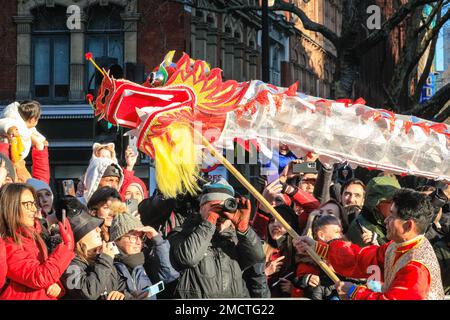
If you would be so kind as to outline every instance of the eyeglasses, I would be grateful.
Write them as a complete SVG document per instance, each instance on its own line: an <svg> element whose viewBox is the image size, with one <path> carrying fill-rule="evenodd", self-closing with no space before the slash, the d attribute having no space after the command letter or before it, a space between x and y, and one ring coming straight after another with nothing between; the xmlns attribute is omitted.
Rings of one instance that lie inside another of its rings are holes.
<svg viewBox="0 0 450 320"><path fill-rule="evenodd" d="M37 209L38 207L38 206L37 202L31 201L24 201L26 202L21 202L22 205L28 210L34 209L33 208L33 207Z"/></svg>
<svg viewBox="0 0 450 320"><path fill-rule="evenodd" d="M138 239L141 243L145 241L146 240L146 236L144 235L140 236L136 235L127 235L123 237L126 238L127 238L131 244L136 244L138 241Z"/></svg>

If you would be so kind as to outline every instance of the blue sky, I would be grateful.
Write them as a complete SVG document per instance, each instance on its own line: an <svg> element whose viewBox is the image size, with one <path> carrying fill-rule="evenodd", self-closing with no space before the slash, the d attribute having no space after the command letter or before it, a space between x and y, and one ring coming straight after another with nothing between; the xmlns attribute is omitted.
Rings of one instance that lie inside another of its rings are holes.
<svg viewBox="0 0 450 320"><path fill-rule="evenodd" d="M437 44L436 53L436 67L437 71L442 71L444 68L443 63L444 47L443 36L443 32L444 28L450 28L450 24L448 21L447 24L442 28L441 29ZM442 14L444 14L446 10L445 7L442 11ZM450 10L450 6L447 6L447 9ZM447 39L447 41L450 41L450 39Z"/></svg>

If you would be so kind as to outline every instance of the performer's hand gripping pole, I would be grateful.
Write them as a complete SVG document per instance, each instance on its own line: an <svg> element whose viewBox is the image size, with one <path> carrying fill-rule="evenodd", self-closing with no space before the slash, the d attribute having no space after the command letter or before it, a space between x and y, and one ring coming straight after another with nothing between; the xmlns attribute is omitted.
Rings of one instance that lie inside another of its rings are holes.
<svg viewBox="0 0 450 320"><path fill-rule="evenodd" d="M247 180L226 158L216 150L206 138L202 134L202 142L207 148L213 156L223 164L236 178L256 199L268 209L275 219L280 222L290 235L294 239L300 237L297 232L293 229L273 207ZM340 281L336 275L314 250L314 249L308 246L307 251L311 257L330 278L335 284Z"/></svg>

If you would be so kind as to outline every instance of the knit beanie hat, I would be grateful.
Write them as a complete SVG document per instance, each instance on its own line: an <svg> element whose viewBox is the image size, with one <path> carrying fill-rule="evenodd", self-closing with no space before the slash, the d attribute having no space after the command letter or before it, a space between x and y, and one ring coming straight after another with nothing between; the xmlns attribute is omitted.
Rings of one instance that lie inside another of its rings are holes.
<svg viewBox="0 0 450 320"><path fill-rule="evenodd" d="M49 191L51 192L53 196L53 193L49 185L42 181L34 178L31 178L27 180L26 183L32 186L35 190L37 192L44 189Z"/></svg>
<svg viewBox="0 0 450 320"><path fill-rule="evenodd" d="M135 217L130 214L126 213L122 213L115 216L112 223L110 229L109 227L110 239L112 241L116 241L124 235L133 230L145 227L137 217Z"/></svg>
<svg viewBox="0 0 450 320"><path fill-rule="evenodd" d="M202 193L200 199L200 206L207 202L214 201L223 201L230 198L234 198L235 192L232 186L231 186L225 179L221 178L215 182L213 181L204 185L202 189Z"/></svg>

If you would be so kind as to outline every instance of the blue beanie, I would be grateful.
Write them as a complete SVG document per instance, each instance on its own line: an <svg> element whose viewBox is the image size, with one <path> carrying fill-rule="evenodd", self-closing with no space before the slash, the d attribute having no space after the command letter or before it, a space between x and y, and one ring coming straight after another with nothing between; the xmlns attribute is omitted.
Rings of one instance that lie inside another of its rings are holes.
<svg viewBox="0 0 450 320"><path fill-rule="evenodd" d="M235 192L232 186L224 179L220 178L219 180L208 183L204 185L202 189L202 193L200 199L200 207L206 202L215 201L223 201L230 198L234 198Z"/></svg>

